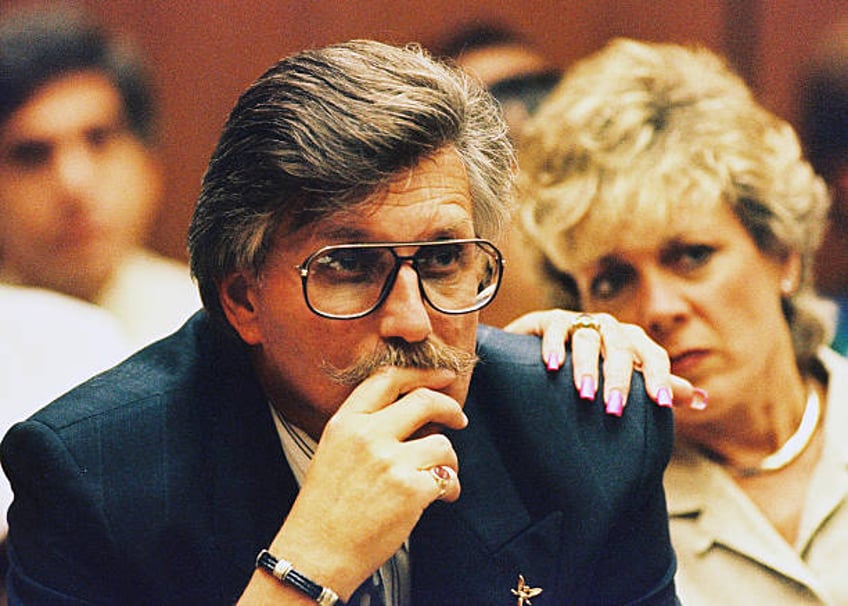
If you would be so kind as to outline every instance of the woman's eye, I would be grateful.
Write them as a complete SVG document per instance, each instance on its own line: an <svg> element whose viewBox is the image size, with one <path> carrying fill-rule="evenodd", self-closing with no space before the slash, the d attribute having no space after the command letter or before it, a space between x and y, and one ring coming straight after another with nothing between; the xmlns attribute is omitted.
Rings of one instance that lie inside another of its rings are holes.
<svg viewBox="0 0 848 606"><path fill-rule="evenodd" d="M676 263L684 270L691 270L696 269L706 264L711 258L715 250L712 246L704 245L691 245L682 247L677 253Z"/></svg>
<svg viewBox="0 0 848 606"><path fill-rule="evenodd" d="M634 272L632 268L624 267L616 267L605 270L593 279L591 283L591 294L594 299L601 300L608 300L614 298L620 294L624 288L634 280Z"/></svg>

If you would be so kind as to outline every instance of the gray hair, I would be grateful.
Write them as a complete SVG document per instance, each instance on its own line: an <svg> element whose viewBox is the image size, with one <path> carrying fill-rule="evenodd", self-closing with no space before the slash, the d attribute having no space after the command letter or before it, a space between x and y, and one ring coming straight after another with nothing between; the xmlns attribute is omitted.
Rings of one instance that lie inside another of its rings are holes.
<svg viewBox="0 0 848 606"><path fill-rule="evenodd" d="M806 363L833 333L832 309L813 291L812 258L819 244L829 204L826 186L802 156L798 138L790 126L757 103L746 85L722 59L707 49L620 39L574 65L528 126L519 157L522 224L553 265L565 272L576 263L602 255L621 238L636 238L677 212L702 212L714 204L728 204L762 252L780 260L795 252L801 257L802 273L799 288L782 302L800 364Z"/></svg>
<svg viewBox="0 0 848 606"><path fill-rule="evenodd" d="M277 62L242 95L231 113L208 166L190 226L188 242L192 272L198 282L204 304L213 316L223 317L216 286L230 272L248 269L259 274L275 233L283 227L291 232L340 210L353 206L385 188L398 174L443 149L452 148L462 157L470 185L477 236L497 238L511 211L514 156L499 109L488 93L459 69L435 60L417 45L398 47L372 41L357 40L296 54Z"/></svg>

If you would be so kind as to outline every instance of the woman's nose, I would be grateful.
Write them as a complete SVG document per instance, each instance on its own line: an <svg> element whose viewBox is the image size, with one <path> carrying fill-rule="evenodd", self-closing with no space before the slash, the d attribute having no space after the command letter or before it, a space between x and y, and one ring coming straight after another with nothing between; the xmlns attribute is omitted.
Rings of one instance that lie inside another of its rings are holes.
<svg viewBox="0 0 848 606"><path fill-rule="evenodd" d="M672 277L659 274L658 275L644 276L637 295L641 312L640 322L649 333L652 338L659 339L668 335L671 330L682 322L689 310L680 282Z"/></svg>

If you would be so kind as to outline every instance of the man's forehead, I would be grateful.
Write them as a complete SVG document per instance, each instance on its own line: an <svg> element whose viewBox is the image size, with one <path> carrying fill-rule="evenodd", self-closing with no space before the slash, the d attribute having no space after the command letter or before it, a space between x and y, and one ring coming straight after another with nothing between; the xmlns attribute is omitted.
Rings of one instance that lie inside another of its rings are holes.
<svg viewBox="0 0 848 606"><path fill-rule="evenodd" d="M436 240L467 237L469 229L473 230L473 225L471 221L465 218L455 221L433 222L428 230L423 224L420 236L403 238L399 235L388 237L387 232L397 233L390 229L373 229L366 225L358 226L353 222L343 220L350 215L346 214L335 216L327 221L320 222L312 232L312 236L317 239L333 242L351 242L349 243L379 241L396 242Z"/></svg>
<svg viewBox="0 0 848 606"><path fill-rule="evenodd" d="M476 236L473 220L470 214L460 207L453 205L440 208L440 212L433 215L414 215L408 220L393 221L391 217L384 219L379 214L380 205L372 202L336 212L294 231L278 230L275 239L280 248L298 254L306 254L328 245L385 242L392 243L467 238Z"/></svg>
<svg viewBox="0 0 848 606"><path fill-rule="evenodd" d="M123 120L123 100L120 92L110 78L105 74L95 70L79 70L60 74L39 84L25 102L15 109L4 122L4 126L26 126L29 130L51 132L66 124L105 123L111 124Z"/></svg>
<svg viewBox="0 0 848 606"><path fill-rule="evenodd" d="M441 181L452 186L460 183L467 189L469 184L466 166L459 152L453 146L447 146L437 151L423 157L413 166L403 169L390 181L387 189L388 193L403 193L423 183L428 184Z"/></svg>
<svg viewBox="0 0 848 606"><path fill-rule="evenodd" d="M470 188L464 165L456 152L448 149L423 159L413 168L402 172L386 186L359 203L333 213L317 221L312 232L316 237L335 241L409 241L457 237L468 237L474 234L473 212Z"/></svg>
<svg viewBox="0 0 848 606"><path fill-rule="evenodd" d="M413 168L400 171L395 178L364 199L347 207L336 210L292 231L278 231L282 247L303 253L304 249L336 244L376 242L406 242L475 237L476 233L470 187L464 164L458 153L451 148L446 148L419 161Z"/></svg>

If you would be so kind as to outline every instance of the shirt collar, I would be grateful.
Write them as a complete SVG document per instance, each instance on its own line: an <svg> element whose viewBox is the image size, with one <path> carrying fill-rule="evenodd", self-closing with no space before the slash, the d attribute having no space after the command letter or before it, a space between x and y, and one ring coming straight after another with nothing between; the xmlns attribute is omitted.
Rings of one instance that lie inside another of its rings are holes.
<svg viewBox="0 0 848 606"><path fill-rule="evenodd" d="M269 402L276 429L287 461L299 486L302 485L318 443L303 430L287 421L281 413Z"/></svg>

